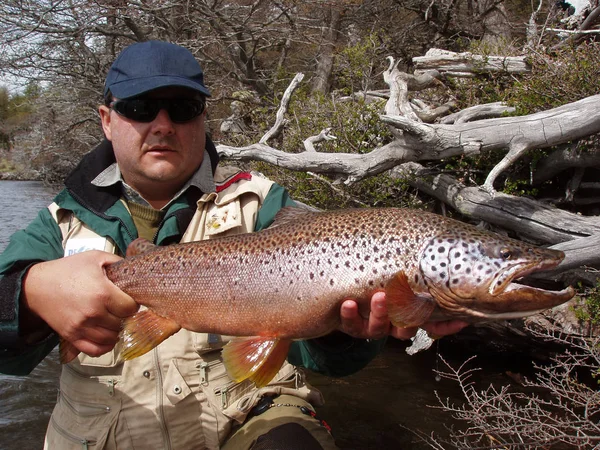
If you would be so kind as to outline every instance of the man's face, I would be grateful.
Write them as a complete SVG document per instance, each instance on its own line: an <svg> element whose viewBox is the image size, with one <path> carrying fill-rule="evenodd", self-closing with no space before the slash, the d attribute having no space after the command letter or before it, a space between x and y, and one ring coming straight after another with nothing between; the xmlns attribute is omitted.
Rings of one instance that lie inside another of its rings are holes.
<svg viewBox="0 0 600 450"><path fill-rule="evenodd" d="M165 203L180 189L199 167L203 159L205 143L205 112L191 120L183 123L174 123L165 109L161 109L153 121L145 123L132 120L105 106L101 106L99 110L105 135L112 143L115 155L124 180L155 207L162 207L153 204L153 200L164 197ZM188 89L171 87L149 92L144 97L165 99L180 98L196 98L198 94Z"/></svg>

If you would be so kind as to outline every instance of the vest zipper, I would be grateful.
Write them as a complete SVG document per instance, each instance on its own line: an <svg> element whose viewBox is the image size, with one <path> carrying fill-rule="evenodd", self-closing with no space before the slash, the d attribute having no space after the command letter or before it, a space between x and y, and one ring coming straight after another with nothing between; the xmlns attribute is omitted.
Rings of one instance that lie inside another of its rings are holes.
<svg viewBox="0 0 600 450"><path fill-rule="evenodd" d="M159 224L155 232L153 237L152 242L153 243L157 245L157 238L160 231L166 220L174 216L175 216L175 212L171 212L171 213L165 215ZM184 235L180 234L180 239Z"/></svg>
<svg viewBox="0 0 600 450"><path fill-rule="evenodd" d="M111 412L111 408L107 405L87 403L83 402L77 402L78 406L77 409L72 403L70 398L63 392L59 390L58 396L71 411L77 415L84 417L94 416L102 414L107 414Z"/></svg>
<svg viewBox="0 0 600 450"><path fill-rule="evenodd" d="M156 367L157 378L158 384L158 391L157 396L158 402L157 409L159 416L160 427L162 432L165 444L165 448L169 450L171 449L171 445L169 433L164 414L163 404L164 393L163 378L162 371L158 354L158 346L153 351L154 356L154 360Z"/></svg>
<svg viewBox="0 0 600 450"><path fill-rule="evenodd" d="M220 398L221 402L221 408L224 409L229 406L229 394L230 390L237 386L241 384L240 382L231 381L231 382L225 384L214 389L214 394Z"/></svg>
<svg viewBox="0 0 600 450"><path fill-rule="evenodd" d="M87 450L91 446L96 446L96 439L89 439L84 437L80 437L68 432L59 426L56 422L53 415L51 417L51 423L54 429L61 435L65 438L73 442L80 443L83 450Z"/></svg>

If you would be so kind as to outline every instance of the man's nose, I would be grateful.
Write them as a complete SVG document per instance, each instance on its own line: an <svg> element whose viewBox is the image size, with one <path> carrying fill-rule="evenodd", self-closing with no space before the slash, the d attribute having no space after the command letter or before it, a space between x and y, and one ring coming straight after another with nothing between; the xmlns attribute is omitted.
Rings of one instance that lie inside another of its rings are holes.
<svg viewBox="0 0 600 450"><path fill-rule="evenodd" d="M174 133L174 125L166 109L161 108L152 123L153 133L170 134Z"/></svg>

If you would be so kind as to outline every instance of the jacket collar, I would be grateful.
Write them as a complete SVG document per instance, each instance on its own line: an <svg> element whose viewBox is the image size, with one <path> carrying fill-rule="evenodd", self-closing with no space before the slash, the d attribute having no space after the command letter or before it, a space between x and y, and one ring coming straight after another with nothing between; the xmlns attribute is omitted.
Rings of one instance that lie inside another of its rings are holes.
<svg viewBox="0 0 600 450"><path fill-rule="evenodd" d="M122 188L120 183L112 184L108 186L99 186L92 184L92 181L101 173L116 162L111 142L104 139L99 146L83 157L77 166L65 180L65 187L74 198L84 206L96 212L103 213L117 201L119 200L122 194ZM214 175L219 159L216 149L211 139L207 135L205 148L210 157L211 168ZM197 198L189 204L195 204L195 200L203 193L198 192L193 196Z"/></svg>

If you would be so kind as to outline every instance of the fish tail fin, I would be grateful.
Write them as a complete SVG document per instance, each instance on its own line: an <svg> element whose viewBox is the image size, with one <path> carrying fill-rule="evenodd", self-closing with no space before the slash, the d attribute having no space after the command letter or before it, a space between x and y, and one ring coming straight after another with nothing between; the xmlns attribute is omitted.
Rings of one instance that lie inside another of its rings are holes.
<svg viewBox="0 0 600 450"><path fill-rule="evenodd" d="M405 272L398 272L395 277L390 280L385 288L388 313L393 324L398 327L405 327L418 326L424 323L428 320L435 308L435 304L430 296L422 294L417 294L412 290Z"/></svg>
<svg viewBox="0 0 600 450"><path fill-rule="evenodd" d="M77 350L73 344L61 337L59 343L59 359L61 364L66 364L75 359L80 352L81 351Z"/></svg>
<svg viewBox="0 0 600 450"><path fill-rule="evenodd" d="M146 353L180 330L181 326L172 320L162 317L150 310L143 310L125 319L121 336L123 340L123 348L121 355L124 360L130 360Z"/></svg>
<svg viewBox="0 0 600 450"><path fill-rule="evenodd" d="M236 382L240 382L246 379L252 380L258 388L266 385L270 382L280 369L287 357L291 343L288 339L283 340L275 338L259 337L241 337L232 339L223 349L222 354L225 366L230 377Z"/></svg>
<svg viewBox="0 0 600 450"><path fill-rule="evenodd" d="M157 248L157 246L151 242L144 238L137 238L132 242L128 245L126 252L126 257L130 257L138 255Z"/></svg>

